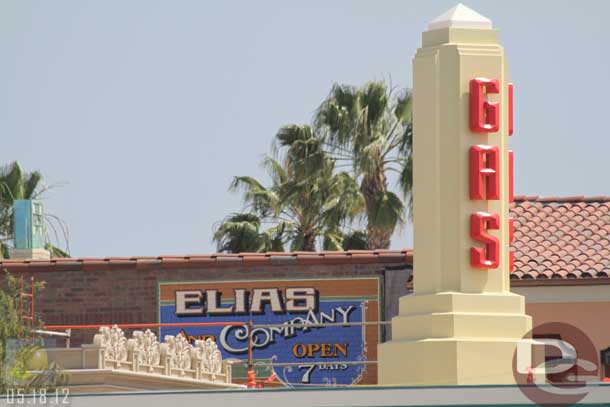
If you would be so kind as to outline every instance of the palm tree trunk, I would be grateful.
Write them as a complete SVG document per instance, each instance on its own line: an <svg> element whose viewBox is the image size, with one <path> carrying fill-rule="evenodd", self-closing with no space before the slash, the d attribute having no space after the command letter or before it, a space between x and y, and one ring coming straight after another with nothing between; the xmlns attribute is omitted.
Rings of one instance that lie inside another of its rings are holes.
<svg viewBox="0 0 610 407"><path fill-rule="evenodd" d="M372 227L368 224L367 229L368 239L367 248L372 250L377 249L389 249L391 241L392 232L376 227Z"/></svg>
<svg viewBox="0 0 610 407"><path fill-rule="evenodd" d="M367 245L368 249L388 249L390 246L393 229L381 224L379 210L379 199L387 190L387 179L382 168L373 174L367 175L362 179L361 190L364 195L367 213L367 229L368 241Z"/></svg>
<svg viewBox="0 0 610 407"><path fill-rule="evenodd" d="M303 246L302 250L305 251L316 251L316 246L315 244L316 236L315 232L310 234L305 234L303 238Z"/></svg>

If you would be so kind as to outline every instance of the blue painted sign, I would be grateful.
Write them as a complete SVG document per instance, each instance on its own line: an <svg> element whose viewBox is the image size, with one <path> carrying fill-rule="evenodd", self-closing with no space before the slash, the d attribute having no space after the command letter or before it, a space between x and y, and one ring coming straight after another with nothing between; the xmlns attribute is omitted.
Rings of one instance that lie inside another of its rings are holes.
<svg viewBox="0 0 610 407"><path fill-rule="evenodd" d="M287 384L295 386L334 384L376 383L376 366L362 362L376 359L376 350L379 339L379 327L374 325L361 325L310 327L302 324L339 324L377 321L379 317L379 282L377 278L359 279L273 280L258 281L226 282L160 283L160 323L227 322L243 322L244 326L172 327L162 327L160 333L162 338L166 335L186 335L191 341L211 337L216 341L224 358L248 359L248 320L252 321L253 359L272 363L274 377Z"/></svg>

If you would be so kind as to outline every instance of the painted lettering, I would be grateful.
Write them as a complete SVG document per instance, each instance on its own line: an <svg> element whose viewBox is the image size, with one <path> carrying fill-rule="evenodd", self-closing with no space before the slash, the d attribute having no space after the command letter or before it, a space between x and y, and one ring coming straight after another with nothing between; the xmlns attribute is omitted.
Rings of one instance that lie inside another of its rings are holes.
<svg viewBox="0 0 610 407"><path fill-rule="evenodd" d="M228 307L220 308L221 295L218 290L213 289L211 290L206 290L207 313L210 315L225 315L234 313L234 306L232 305Z"/></svg>
<svg viewBox="0 0 610 407"><path fill-rule="evenodd" d="M184 316L201 315L203 312L203 307L201 304L202 296L203 296L201 291L176 291L175 295L176 301L176 316ZM200 305L198 306L192 306L194 305Z"/></svg>
<svg viewBox="0 0 610 407"><path fill-rule="evenodd" d="M218 289L175 291L176 316L199 316L207 314L212 315L242 315L250 313L260 314L265 311L265 307L268 303L273 313L283 313L287 312L298 313L307 313L318 310L318 295L316 289L309 287L294 287L286 289L285 295L286 303L284 307L284 297L281 290L277 288L256 288L252 290L252 296L249 290L239 288L233 290L233 298L232 303L222 302L222 292Z"/></svg>
<svg viewBox="0 0 610 407"><path fill-rule="evenodd" d="M286 288L286 312L306 312L311 309L316 309L316 292L314 288Z"/></svg>
<svg viewBox="0 0 610 407"><path fill-rule="evenodd" d="M250 307L251 312L255 314L259 314L264 312L264 304L269 303L271 307L272 312L277 313L285 312L282 305L282 301L281 297L280 290L276 288L271 288L269 289L254 289L252 299L251 309Z"/></svg>
<svg viewBox="0 0 610 407"><path fill-rule="evenodd" d="M339 343L312 343L308 344L298 343L293 346L292 352L295 357L300 359L305 358L314 358L318 357L323 358L347 357L347 353L348 343L344 342L343 344Z"/></svg>

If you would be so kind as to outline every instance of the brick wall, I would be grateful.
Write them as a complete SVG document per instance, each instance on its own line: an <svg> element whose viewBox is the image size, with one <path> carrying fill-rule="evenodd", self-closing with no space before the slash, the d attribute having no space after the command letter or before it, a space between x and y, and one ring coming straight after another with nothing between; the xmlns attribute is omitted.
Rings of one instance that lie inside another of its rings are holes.
<svg viewBox="0 0 610 407"><path fill-rule="evenodd" d="M101 261L98 266L91 265L85 268L55 267L24 268L8 269L15 275L33 276L39 281L45 281L46 287L36 298L36 310L47 325L129 323L145 323L158 322L157 290L159 281L191 281L275 278L313 278L382 276L384 280L385 317L388 321L396 313L398 297L403 294L407 278L412 272L406 262L387 264L382 262L361 264L271 265L262 267L252 266L193 267L189 268L172 267L169 263L159 267L149 267L142 269L111 264ZM91 342L95 331L74 331L72 339L73 346Z"/></svg>

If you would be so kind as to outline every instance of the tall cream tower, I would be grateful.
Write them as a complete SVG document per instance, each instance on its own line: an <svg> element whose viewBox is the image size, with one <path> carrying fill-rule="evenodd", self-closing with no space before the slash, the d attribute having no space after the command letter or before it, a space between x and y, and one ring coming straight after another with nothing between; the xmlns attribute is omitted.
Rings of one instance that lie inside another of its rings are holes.
<svg viewBox="0 0 610 407"><path fill-rule="evenodd" d="M414 59L414 149L414 294L400 298L399 315L392 320L392 340L381 345L379 351L379 384L425 385L514 383L513 362L516 346L531 328L531 318L525 314L524 298L509 291L509 162L508 143L510 120L507 62L491 20L460 4L431 22L422 36L422 45Z"/></svg>

